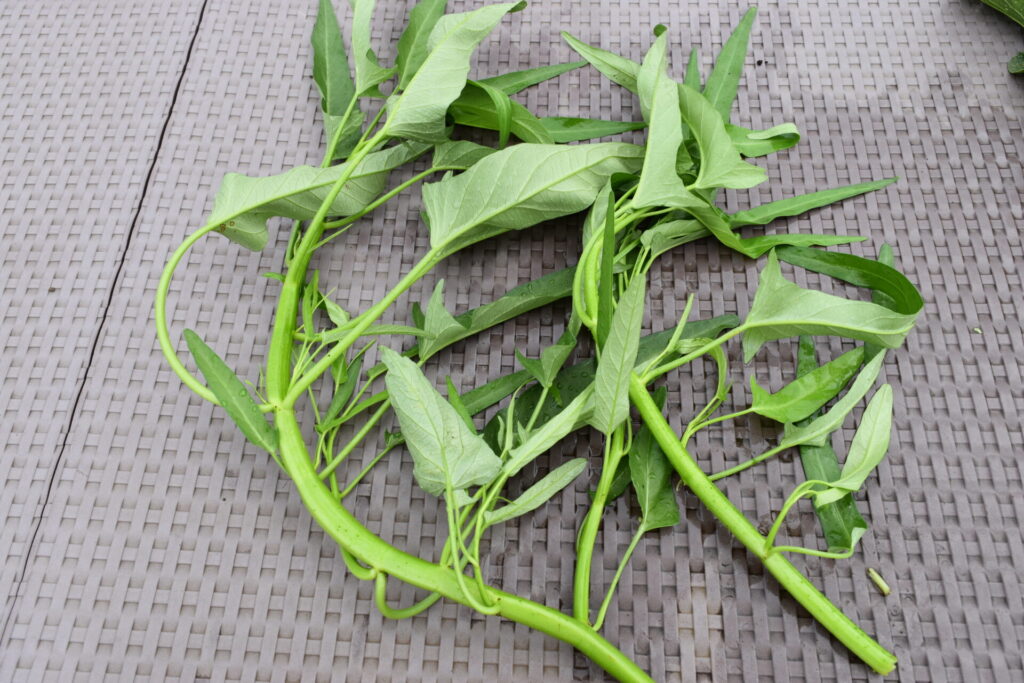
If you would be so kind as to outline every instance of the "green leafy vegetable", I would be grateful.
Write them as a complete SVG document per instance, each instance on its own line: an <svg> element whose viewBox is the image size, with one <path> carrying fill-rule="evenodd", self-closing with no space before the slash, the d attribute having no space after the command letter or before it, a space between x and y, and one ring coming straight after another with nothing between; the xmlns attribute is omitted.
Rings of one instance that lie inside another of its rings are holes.
<svg viewBox="0 0 1024 683"><path fill-rule="evenodd" d="M617 304L608 337L604 345L595 376L594 387L594 407L590 424L607 435L628 417L629 406L628 391L629 378L636 363L644 311L645 279L641 274L632 278L625 292Z"/></svg>
<svg viewBox="0 0 1024 683"><path fill-rule="evenodd" d="M902 314L876 304L850 300L816 291L804 289L788 281L782 276L777 257L772 253L761 275L755 299L743 327L743 345L745 362L749 362L765 342L800 335L835 335L871 342L887 348L894 348L900 345L913 326L917 314Z"/></svg>
<svg viewBox="0 0 1024 683"><path fill-rule="evenodd" d="M858 371L864 359L864 347L859 347L808 373L802 375L775 393L770 393L760 387L751 375L751 388L753 399L752 408L753 412L781 423L794 423L809 417L830 400L835 397Z"/></svg>
<svg viewBox="0 0 1024 683"><path fill-rule="evenodd" d="M781 217L795 216L855 196L880 189L896 181L897 177L869 182L815 192L772 202L733 214L730 218L730 224L734 227L749 225L764 225Z"/></svg>
<svg viewBox="0 0 1024 683"><path fill-rule="evenodd" d="M266 420L244 384L217 354L192 330L185 330L184 334L188 347L211 390L232 420L251 443L273 454L278 451L278 433Z"/></svg>
<svg viewBox="0 0 1024 683"><path fill-rule="evenodd" d="M530 512L554 497L558 493L569 485L586 469L587 463L586 459L577 458L565 463L553 470L511 502L495 510L488 512L486 516L487 522L492 525L510 520Z"/></svg>
<svg viewBox="0 0 1024 683"><path fill-rule="evenodd" d="M355 96L355 87L350 74L347 54L338 22L330 0L319 0L318 12L311 39L313 50L313 77L322 95L321 108L325 118L329 144L332 139L333 130ZM358 135L359 127L347 131ZM328 157L333 159L333 150L328 150Z"/></svg>
<svg viewBox="0 0 1024 683"><path fill-rule="evenodd" d="M756 14L756 7L751 7L745 14L737 27L726 42L714 65L704 88L704 95L713 108L718 112L725 123L729 122L731 109L736 98L737 90L747 52L749 37Z"/></svg>
<svg viewBox="0 0 1024 683"><path fill-rule="evenodd" d="M352 52L355 71L355 88L358 96L382 96L378 86L393 76L395 70L382 68L374 51L371 46L372 20L375 7L375 0L348 0L353 9L352 28Z"/></svg>
<svg viewBox="0 0 1024 683"><path fill-rule="evenodd" d="M432 495L441 496L448 490L464 490L469 487L487 484L497 475L501 467L501 461L480 437L469 429L458 412L441 397L414 363L386 347L381 349L381 357L388 370L386 383L407 444L414 461L414 475L421 488Z"/></svg>
<svg viewBox="0 0 1024 683"><path fill-rule="evenodd" d="M610 80L632 92L637 93L637 82L640 66L634 62L608 51L583 43L568 33L563 31L561 35L571 47L593 66Z"/></svg>
<svg viewBox="0 0 1024 683"><path fill-rule="evenodd" d="M643 128L646 123L631 121L614 121L569 117L543 117L538 120L550 136L553 142L560 143L574 142L610 136Z"/></svg>
<svg viewBox="0 0 1024 683"><path fill-rule="evenodd" d="M428 53L428 41L433 28L444 13L447 0L421 0L410 10L408 22L397 44L396 68L399 76L398 87L404 89L423 63Z"/></svg>
<svg viewBox="0 0 1024 683"><path fill-rule="evenodd" d="M513 72L497 76L481 79L477 82L494 87L508 96L519 92L526 88L556 77L562 74L585 65L585 61L573 62L533 68Z"/></svg>

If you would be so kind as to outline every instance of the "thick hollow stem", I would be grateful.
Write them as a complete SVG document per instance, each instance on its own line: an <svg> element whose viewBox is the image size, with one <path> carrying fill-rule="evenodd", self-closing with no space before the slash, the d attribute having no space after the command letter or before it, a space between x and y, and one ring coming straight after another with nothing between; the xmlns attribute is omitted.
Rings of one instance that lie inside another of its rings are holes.
<svg viewBox="0 0 1024 683"><path fill-rule="evenodd" d="M682 445L674 431L665 419L639 377L632 375L630 385L630 397L645 423L686 485L730 532L752 553L761 559L768 570L785 589L813 616L850 650L878 673L887 674L895 668L896 658L848 618L783 556L777 552L770 554L766 552L765 539L757 530L704 473Z"/></svg>
<svg viewBox="0 0 1024 683"><path fill-rule="evenodd" d="M403 552L372 533L342 505L338 503L326 486L321 482L307 451L299 426L292 409L279 409L276 413L276 421L280 436L281 453L286 470L295 483L305 505L315 520L342 548L368 566L403 581L463 604L465 599L454 572ZM592 629L562 613L538 603L492 588L490 597L496 602L498 615L548 634L574 646L610 674L622 681L648 682L653 680L626 656ZM475 590L474 584L467 584L467 590Z"/></svg>

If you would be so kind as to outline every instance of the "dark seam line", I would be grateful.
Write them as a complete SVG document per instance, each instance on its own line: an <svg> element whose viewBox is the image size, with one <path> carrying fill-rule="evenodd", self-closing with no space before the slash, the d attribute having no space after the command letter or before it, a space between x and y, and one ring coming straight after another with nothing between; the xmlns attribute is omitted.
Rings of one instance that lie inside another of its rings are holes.
<svg viewBox="0 0 1024 683"><path fill-rule="evenodd" d="M82 380L73 402L65 434L49 477L46 492L27 546L23 563L10 600L10 607L0 630L0 650L5 645L27 573L37 542L39 533L52 492L56 477L70 438L98 348L132 241L135 230L138 224L154 172L192 55L204 17L208 0L203 0L199 14L171 100L167 113L160 132L152 160L146 173L142 192L129 227L122 251L89 353Z"/></svg>

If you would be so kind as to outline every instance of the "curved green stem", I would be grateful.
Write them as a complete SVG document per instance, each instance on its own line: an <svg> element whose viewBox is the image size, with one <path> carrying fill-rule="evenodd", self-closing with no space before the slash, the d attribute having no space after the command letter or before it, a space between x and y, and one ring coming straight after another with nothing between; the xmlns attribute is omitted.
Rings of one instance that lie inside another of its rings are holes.
<svg viewBox="0 0 1024 683"><path fill-rule="evenodd" d="M590 507L582 525L577 543L577 554L573 592L573 614L576 619L586 624L590 624L590 585L592 561L597 535L599 531L610 488L622 455L622 443L623 437L622 428L617 428L607 440L601 475Z"/></svg>
<svg viewBox="0 0 1024 683"><path fill-rule="evenodd" d="M436 603L442 597L439 593L433 592L412 606L405 608L393 608L388 605L386 593L388 575L384 572L379 572L375 579L375 600L378 608L385 617L397 620L405 619L418 615Z"/></svg>
<svg viewBox="0 0 1024 683"><path fill-rule="evenodd" d="M291 408L279 408L275 414L280 436L281 454L286 470L295 483L307 510L331 538L355 557L376 569L407 583L439 594L462 604L467 604L453 571L405 553L372 533L342 505L333 496L320 480L307 451L298 422ZM595 631L565 614L527 599L492 588L491 592L499 615L543 632L571 644L610 674L623 681L648 683L653 680L625 655Z"/></svg>
<svg viewBox="0 0 1024 683"><path fill-rule="evenodd" d="M596 618L593 625L595 629L600 630L607 612L609 608L619 581L623 572L640 540L646 531L642 525L634 535L618 566L615 574L604 599L600 607Z"/></svg>
<svg viewBox="0 0 1024 683"><path fill-rule="evenodd" d="M645 423L686 485L730 532L753 554L762 560L765 567L788 592L820 623L857 656L878 673L887 674L896 666L896 658L849 619L780 553L765 553L765 538L758 531L704 473L682 445L678 437L664 417L640 378L633 374L630 383L630 397Z"/></svg>

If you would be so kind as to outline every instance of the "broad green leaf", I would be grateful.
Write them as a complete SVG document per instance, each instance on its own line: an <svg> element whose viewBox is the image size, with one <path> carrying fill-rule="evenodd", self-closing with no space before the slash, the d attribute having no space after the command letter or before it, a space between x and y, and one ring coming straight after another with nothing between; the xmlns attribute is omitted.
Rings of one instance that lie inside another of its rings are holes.
<svg viewBox="0 0 1024 683"><path fill-rule="evenodd" d="M1009 60L1007 67L1008 72L1012 74L1019 74L1024 73L1024 52L1020 52Z"/></svg>
<svg viewBox="0 0 1024 683"><path fill-rule="evenodd" d="M435 142L445 139L445 114L449 107L459 96L466 84L472 55L476 48L507 13L521 8L524 3L502 3L483 7L474 11L444 15L438 20L429 37L427 54L422 63L403 91L387 100L388 116L384 129L391 136Z"/></svg>
<svg viewBox="0 0 1024 683"><path fill-rule="evenodd" d="M500 123L492 100L483 89L470 80L460 95L450 106L449 111L455 124L496 131L500 129ZM508 100L511 110L510 132L523 142L543 144L552 144L553 140L541 121L521 104L513 100Z"/></svg>
<svg viewBox="0 0 1024 683"><path fill-rule="evenodd" d="M357 95L381 97L378 85L392 77L395 70L381 67L377 57L371 46L372 20L375 7L375 0L348 0L353 10L352 25L352 54L355 71L355 87Z"/></svg>
<svg viewBox="0 0 1024 683"><path fill-rule="evenodd" d="M630 476L642 513L641 528L646 532L655 529L674 526L680 519L680 511L671 480L671 475L674 470L646 425L640 429L631 446L628 457Z"/></svg>
<svg viewBox="0 0 1024 683"><path fill-rule="evenodd" d="M414 475L419 485L428 493L435 496L489 483L500 471L501 461L478 435L468 428L456 410L443 399L413 362L384 346L381 350L381 358L388 370L385 379L389 394L414 462Z"/></svg>
<svg viewBox="0 0 1024 683"><path fill-rule="evenodd" d="M612 121L596 119L565 117L543 117L538 119L555 143L567 143L615 135L625 132L642 129L646 124L642 121Z"/></svg>
<svg viewBox="0 0 1024 683"><path fill-rule="evenodd" d="M754 376L751 376L752 406L753 412L781 423L795 423L809 417L839 393L853 377L860 368L865 356L863 347L858 347L819 367L810 372L799 377L776 392L770 393L758 385Z"/></svg>
<svg viewBox="0 0 1024 683"><path fill-rule="evenodd" d="M608 337L603 347L595 375L594 388L594 408L590 424L608 436L629 415L628 387L631 374L636 364L645 302L645 276L641 273L633 276L617 304Z"/></svg>
<svg viewBox="0 0 1024 683"><path fill-rule="evenodd" d="M562 74L586 65L585 60L576 62L564 63L521 70L479 80L478 82L489 85L499 90L507 95L511 95L519 92L526 88L556 77Z"/></svg>
<svg viewBox="0 0 1024 683"><path fill-rule="evenodd" d="M603 49L588 45L577 39L563 30L561 34L568 44L587 61L610 80L632 92L637 94L637 80L641 66L633 61Z"/></svg>
<svg viewBox="0 0 1024 683"><path fill-rule="evenodd" d="M870 288L875 303L898 313L915 317L923 308L923 300L917 288L900 272L886 262L891 262L891 252L883 251L877 261L843 253L793 247L786 247L777 249L776 254L780 259L797 266L833 277L856 286Z"/></svg>
<svg viewBox="0 0 1024 683"><path fill-rule="evenodd" d="M346 50L339 25L330 0L320 0L311 40L313 51L313 77L322 95L321 110L325 116L340 116L345 112L355 94L355 87L351 78Z"/></svg>
<svg viewBox="0 0 1024 683"><path fill-rule="evenodd" d="M209 388L232 420L251 443L273 454L278 450L278 434L276 429L266 420L244 384L217 354L194 331L186 329L184 335L188 347Z"/></svg>
<svg viewBox="0 0 1024 683"><path fill-rule="evenodd" d="M430 357L440 350L448 346L456 340L464 338L465 329L463 325L452 316L445 307L443 293L444 279L438 281L428 303L424 321L424 330L427 337L419 346L419 359L424 360Z"/></svg>
<svg viewBox="0 0 1024 683"><path fill-rule="evenodd" d="M676 172L677 153L683 141L683 130L680 118L679 88L668 76L666 68L667 33L663 33L654 43L644 59L637 81L641 104L645 119L649 124L644 162L636 192L632 201L636 207L670 206L684 208L702 204L703 200L690 192Z"/></svg>
<svg viewBox="0 0 1024 683"><path fill-rule="evenodd" d="M728 123L732 107L735 100L739 81L747 54L750 31L756 15L756 7L751 7L744 15L737 27L723 46L705 85L704 95L721 117L724 122Z"/></svg>
<svg viewBox="0 0 1024 683"><path fill-rule="evenodd" d="M829 435L841 427L846 417L869 391L881 370L883 355L879 354L869 361L860 372L848 391L825 413L806 424L798 427L787 425L784 436L777 448L788 448L804 444L825 445Z"/></svg>
<svg viewBox="0 0 1024 683"><path fill-rule="evenodd" d="M752 225L764 225L781 217L790 217L862 194L882 188L896 181L897 177L869 182L814 192L761 205L732 215L729 220L733 227Z"/></svg>
<svg viewBox="0 0 1024 683"><path fill-rule="evenodd" d="M481 240L512 230L524 229L542 221L577 212L589 206L612 172L636 170L642 159L642 149L625 143L596 143L570 146L524 144L516 145L486 157L462 174L424 185L422 191L429 224L431 245L450 253Z"/></svg>
<svg viewBox="0 0 1024 683"><path fill-rule="evenodd" d="M700 168L694 187L706 189L719 188L747 189L768 179L764 170L743 160L733 144L720 115L713 106L701 93L685 85L679 85L680 109L683 119L693 134L700 152Z"/></svg>
<svg viewBox="0 0 1024 683"><path fill-rule="evenodd" d="M758 131L730 124L726 124L726 129L737 151L746 158L759 157L790 148L796 145L800 139L800 132L793 123L784 123L765 130Z"/></svg>
<svg viewBox="0 0 1024 683"><path fill-rule="evenodd" d="M776 254L772 252L762 273L752 307L744 323L743 346L745 362L749 362L765 342L800 335L828 335L845 337L874 343L886 348L897 348L912 328L917 314L901 314L873 303L851 300L800 287L782 277Z"/></svg>
<svg viewBox="0 0 1024 683"><path fill-rule="evenodd" d="M683 84L698 91L702 89L701 78L699 53L696 47L691 48L688 60Z"/></svg>
<svg viewBox="0 0 1024 683"><path fill-rule="evenodd" d="M512 102L508 95L493 87L477 81L470 82L484 92L491 101L495 118L496 129L499 134L498 149L504 148L507 144L511 133L512 117Z"/></svg>
<svg viewBox="0 0 1024 683"><path fill-rule="evenodd" d="M428 39L434 27L445 11L447 0L420 0L410 11L407 24L397 44L396 68L399 76L398 88L405 88L422 64L428 52Z"/></svg>
<svg viewBox="0 0 1024 683"><path fill-rule="evenodd" d="M501 469L511 477L540 455L546 452L584 421L593 404L593 391L585 390L580 393L558 414L533 431L524 442L510 451L509 456Z"/></svg>
<svg viewBox="0 0 1024 683"><path fill-rule="evenodd" d="M830 504L815 507L815 511L820 523L829 551L839 553L851 551L869 527L858 511L856 503L849 494L840 499ZM801 462L806 478L829 482L840 477L840 469L837 457L828 437L821 446L803 445L799 447ZM814 341L812 337L802 336L799 342L797 358L797 376L800 377L818 368Z"/></svg>
<svg viewBox="0 0 1024 683"><path fill-rule="evenodd" d="M298 220L312 220L335 182L345 171L346 163L326 168L299 166L279 175L256 178L234 173L224 175L208 223L219 224L217 230L236 243L255 251L262 250L268 239L267 220L278 215ZM430 146L420 143L406 142L396 146L366 155L331 206L329 216L347 216L357 213L385 190L389 171L421 155Z"/></svg>
<svg viewBox="0 0 1024 683"><path fill-rule="evenodd" d="M447 141L436 146L433 157L432 164L434 168L450 170L463 170L471 166L481 159L495 152L495 149L469 141L459 140L461 141Z"/></svg>
<svg viewBox="0 0 1024 683"><path fill-rule="evenodd" d="M550 472L535 484L529 488L516 499L500 508L487 512L485 519L488 525L492 525L510 520L523 515L535 509L552 498L569 485L586 469L587 461L583 458L576 458L565 463Z"/></svg>
<svg viewBox="0 0 1024 683"><path fill-rule="evenodd" d="M852 442L840 476L837 480L830 482L831 488L817 494L814 499L816 505L824 505L839 500L848 493L858 491L863 485L867 478L884 458L889 446L892 423L893 395L891 385L883 384L874 395L865 410Z"/></svg>
<svg viewBox="0 0 1024 683"><path fill-rule="evenodd" d="M1015 22L1024 27L1024 4L1017 0L980 0L985 4L1002 13Z"/></svg>

